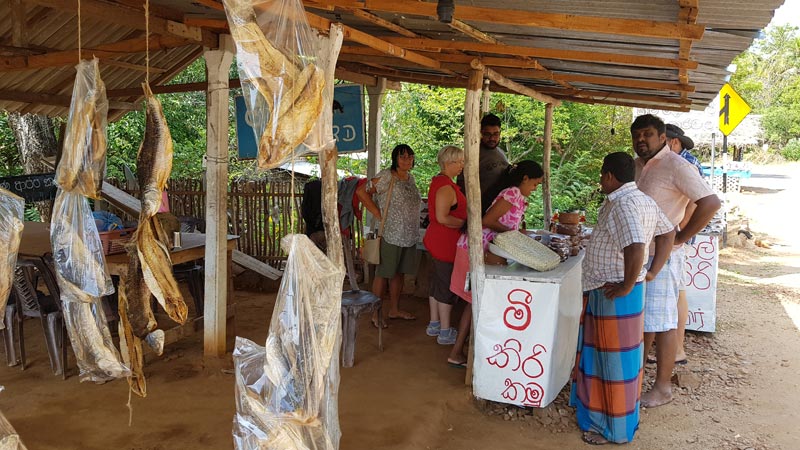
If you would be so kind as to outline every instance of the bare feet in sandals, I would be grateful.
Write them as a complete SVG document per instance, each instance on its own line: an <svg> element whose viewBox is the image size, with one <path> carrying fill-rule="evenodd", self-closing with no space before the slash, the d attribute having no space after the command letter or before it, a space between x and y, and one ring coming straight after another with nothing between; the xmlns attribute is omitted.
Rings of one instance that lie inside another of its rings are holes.
<svg viewBox="0 0 800 450"><path fill-rule="evenodd" d="M379 328L379 320L377 316L373 316L371 319L372 326L373 325L376 329ZM389 328L388 327L388 325L385 320L382 321L383 329Z"/></svg>
<svg viewBox="0 0 800 450"><path fill-rule="evenodd" d="M671 402L673 398L671 391L669 392L663 392L654 388L649 391L643 394L642 395L640 401L641 405L647 408L653 408L664 405Z"/></svg>
<svg viewBox="0 0 800 450"><path fill-rule="evenodd" d="M604 445L610 442L598 433L593 431L586 431L582 437L583 441L589 444L594 445Z"/></svg>
<svg viewBox="0 0 800 450"><path fill-rule="evenodd" d="M414 315L408 312L399 310L395 312L391 312L388 314L388 318L394 320L415 320L416 318Z"/></svg>

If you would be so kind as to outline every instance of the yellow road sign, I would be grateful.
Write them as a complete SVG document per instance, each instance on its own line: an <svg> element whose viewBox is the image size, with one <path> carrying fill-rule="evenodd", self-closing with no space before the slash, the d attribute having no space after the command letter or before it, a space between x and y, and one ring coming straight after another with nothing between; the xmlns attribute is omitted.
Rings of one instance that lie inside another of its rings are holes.
<svg viewBox="0 0 800 450"><path fill-rule="evenodd" d="M749 113L751 109L747 103L740 97L730 85L726 83L720 91L719 130L727 137Z"/></svg>

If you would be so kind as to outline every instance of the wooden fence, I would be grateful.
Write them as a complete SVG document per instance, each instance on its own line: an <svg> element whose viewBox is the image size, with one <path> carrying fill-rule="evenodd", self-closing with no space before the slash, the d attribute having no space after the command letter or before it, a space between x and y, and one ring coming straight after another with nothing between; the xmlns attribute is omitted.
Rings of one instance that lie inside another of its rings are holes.
<svg viewBox="0 0 800 450"><path fill-rule="evenodd" d="M304 233L305 229L301 214L301 205L305 180L301 179L296 180L293 192L290 180L275 179L263 181L233 181L229 182L228 203L228 232L239 236L238 249L245 253L277 268L282 268L287 256L280 248L280 239L286 235L293 233ZM205 212L206 195L202 180L184 179L170 179L167 188L171 214L181 218L194 218L198 223L205 224L206 216ZM361 240L361 221L357 220L353 228L356 232L352 250L356 260L360 259L357 249ZM126 190L130 194L139 197L138 191ZM126 220L135 220L136 218L122 217ZM119 183L111 182L121 188Z"/></svg>

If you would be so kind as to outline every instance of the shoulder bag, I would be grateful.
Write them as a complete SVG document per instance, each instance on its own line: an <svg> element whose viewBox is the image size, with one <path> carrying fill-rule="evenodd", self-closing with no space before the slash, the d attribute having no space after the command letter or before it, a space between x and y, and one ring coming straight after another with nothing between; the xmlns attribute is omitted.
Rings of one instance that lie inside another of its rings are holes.
<svg viewBox="0 0 800 450"><path fill-rule="evenodd" d="M377 235L373 237L365 238L362 251L362 256L367 263L376 265L380 264L380 248L384 226L390 203L392 191L395 180L393 173L387 194L387 199L385 208L381 212L381 220Z"/></svg>

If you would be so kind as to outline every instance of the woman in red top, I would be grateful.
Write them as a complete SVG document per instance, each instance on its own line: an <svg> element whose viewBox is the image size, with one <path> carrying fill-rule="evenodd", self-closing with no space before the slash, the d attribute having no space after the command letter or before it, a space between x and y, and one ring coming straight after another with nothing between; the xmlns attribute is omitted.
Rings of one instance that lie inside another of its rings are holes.
<svg viewBox="0 0 800 450"><path fill-rule="evenodd" d="M428 193L428 205L430 224L426 230L423 242L433 259L433 271L430 283L429 303L431 320L425 332L430 336L437 336L437 342L442 345L451 345L456 341L457 331L450 323L450 317L453 306L459 297L450 291L450 282L456 250L456 243L460 235L460 230L466 220L466 197L452 180L463 171L464 163L464 152L460 147L446 146L439 151L437 158L441 172L432 178Z"/></svg>

